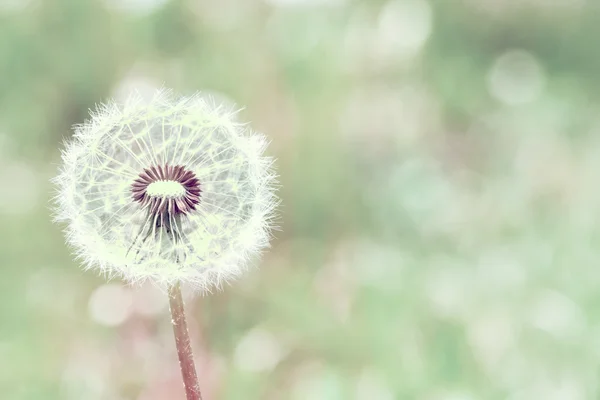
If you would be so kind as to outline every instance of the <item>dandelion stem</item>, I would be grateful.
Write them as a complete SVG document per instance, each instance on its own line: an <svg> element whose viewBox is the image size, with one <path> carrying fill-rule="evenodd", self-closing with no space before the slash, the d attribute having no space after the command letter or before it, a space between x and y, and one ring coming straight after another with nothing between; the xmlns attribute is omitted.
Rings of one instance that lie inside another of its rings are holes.
<svg viewBox="0 0 600 400"><path fill-rule="evenodd" d="M185 316L184 307L181 291L180 283L169 286L169 295L170 307L172 318L173 327L178 354L187 400L202 400L201 394L194 362L192 350Z"/></svg>

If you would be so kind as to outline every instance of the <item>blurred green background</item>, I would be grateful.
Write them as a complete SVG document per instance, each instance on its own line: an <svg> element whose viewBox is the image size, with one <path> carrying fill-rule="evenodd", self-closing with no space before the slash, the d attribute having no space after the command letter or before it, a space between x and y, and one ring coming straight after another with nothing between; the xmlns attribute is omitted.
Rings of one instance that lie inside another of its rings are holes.
<svg viewBox="0 0 600 400"><path fill-rule="evenodd" d="M82 271L70 256L59 227L51 224L49 205L62 142L95 104L111 97L122 100L133 88L147 94L164 84L185 95L200 90L245 107L240 116L273 140L269 152L277 158L282 187L281 230L261 265L221 292L188 300L189 321L205 399L380 400L404 399L443 400L587 400L600 398L600 93L600 3L587 0L0 0L0 400L151 400L184 398L165 296L151 287L134 288Z"/></svg>

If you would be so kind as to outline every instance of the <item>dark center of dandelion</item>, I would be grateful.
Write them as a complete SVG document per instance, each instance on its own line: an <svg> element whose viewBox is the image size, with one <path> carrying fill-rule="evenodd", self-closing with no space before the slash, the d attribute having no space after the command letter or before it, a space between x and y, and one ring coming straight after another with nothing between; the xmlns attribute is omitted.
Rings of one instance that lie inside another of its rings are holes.
<svg viewBox="0 0 600 400"><path fill-rule="evenodd" d="M133 199L138 202L145 208L147 208L150 214L157 217L162 221L166 218L185 215L196 209L196 207L200 202L200 183L193 172L185 169L183 166L172 166L168 165L153 166L144 170L133 183L131 187Z"/></svg>

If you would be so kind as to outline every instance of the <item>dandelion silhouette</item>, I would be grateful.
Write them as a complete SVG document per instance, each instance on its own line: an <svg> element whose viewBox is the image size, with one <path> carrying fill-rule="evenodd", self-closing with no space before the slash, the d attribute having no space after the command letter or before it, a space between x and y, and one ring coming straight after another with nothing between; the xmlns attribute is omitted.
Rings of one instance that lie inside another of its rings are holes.
<svg viewBox="0 0 600 400"><path fill-rule="evenodd" d="M75 128L74 138L66 143L62 156L63 162L60 173L54 180L58 190L56 198L56 221L65 222L67 239L86 268L96 269L110 278L118 276L132 283L147 281L168 287L176 341L188 399L201 399L198 387L185 320L180 285L185 283L200 291L208 291L239 275L252 257L268 246L273 212L277 203L273 188L275 176L272 167L272 159L262 155L267 143L263 135L252 132L246 125L235 122L235 113L213 105L199 95L188 97L177 97L162 89L148 102L135 94L122 105L111 102L98 108L91 120Z"/></svg>

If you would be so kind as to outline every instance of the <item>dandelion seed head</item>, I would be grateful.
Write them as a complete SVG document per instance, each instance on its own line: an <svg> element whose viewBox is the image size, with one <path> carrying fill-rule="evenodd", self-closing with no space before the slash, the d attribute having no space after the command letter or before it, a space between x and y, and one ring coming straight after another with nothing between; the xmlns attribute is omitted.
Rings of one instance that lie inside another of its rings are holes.
<svg viewBox="0 0 600 400"><path fill-rule="evenodd" d="M272 168L272 159L263 155L267 142L263 135L252 132L247 126L236 121L234 112L214 104L202 96L178 97L162 89L149 101L135 94L122 104L111 102L99 107L90 120L75 128L75 135L66 144L62 154L63 163L59 175L53 180L57 186L56 207L56 220L66 222L66 238L87 268L97 269L109 277L120 276L133 283L149 280L159 284L190 283L202 290L209 290L240 274L252 258L268 246L276 202L274 191L275 175Z"/></svg>

